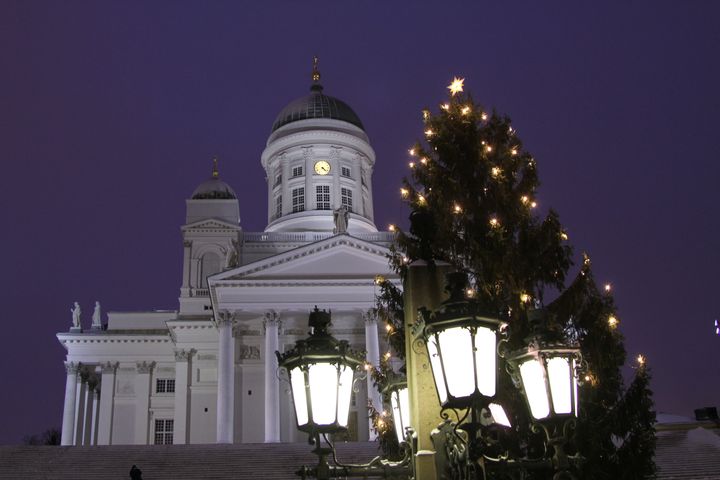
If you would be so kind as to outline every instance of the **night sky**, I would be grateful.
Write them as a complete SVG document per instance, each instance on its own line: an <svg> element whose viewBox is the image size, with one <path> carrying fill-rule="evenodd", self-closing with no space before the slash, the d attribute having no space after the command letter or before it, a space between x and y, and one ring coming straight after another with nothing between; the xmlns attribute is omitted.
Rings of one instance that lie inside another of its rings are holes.
<svg viewBox="0 0 720 480"><path fill-rule="evenodd" d="M691 415L693 408L720 404L720 338L714 335L713 321L720 316L719 136L720 122L720 3L707 1L516 2L510 7L492 5L505 2L342 2L24 1L0 0L0 231L3 386L0 396L0 443L19 443L23 436L61 425L65 381L64 350L54 336L70 327L72 301L80 301L88 327L94 300L101 301L104 311L176 309L181 277L184 201L210 173L212 156L219 156L221 176L238 192L243 229L260 232L267 222L266 187L259 158L276 115L290 101L309 92L312 55L319 55L324 92L348 102L362 119L377 154L374 182L376 225L403 224L407 215L399 200L400 179L407 173L407 148L422 136L421 108L437 109L453 76L463 76L474 99L511 117L519 136L538 162L540 209L555 208L568 231L577 261L584 250L590 254L598 282L612 282L629 358L643 352L653 370L656 407L659 411Z"/></svg>

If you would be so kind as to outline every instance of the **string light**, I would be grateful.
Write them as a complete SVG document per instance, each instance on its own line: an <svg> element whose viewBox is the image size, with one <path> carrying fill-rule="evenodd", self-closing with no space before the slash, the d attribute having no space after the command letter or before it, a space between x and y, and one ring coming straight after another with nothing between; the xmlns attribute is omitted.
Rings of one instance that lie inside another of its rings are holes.
<svg viewBox="0 0 720 480"><path fill-rule="evenodd" d="M513 135L515 132L513 128L511 127L513 126L509 126L508 129L508 133L509 135Z"/></svg>
<svg viewBox="0 0 720 480"><path fill-rule="evenodd" d="M520 296L520 301L523 303L528 303L531 301L531 297L529 294L525 293L521 293Z"/></svg>
<svg viewBox="0 0 720 480"><path fill-rule="evenodd" d="M407 198L407 197L409 194L409 190L405 188L401 188L400 191L402 199L403 198Z"/></svg>
<svg viewBox="0 0 720 480"><path fill-rule="evenodd" d="M407 256L403 256L402 258L402 262L404 263L408 263L409 260Z"/></svg>
<svg viewBox="0 0 720 480"><path fill-rule="evenodd" d="M492 152L492 146L488 145L486 145L485 148L486 152Z"/></svg>
<svg viewBox="0 0 720 480"><path fill-rule="evenodd" d="M527 204L529 201L529 197L527 195L523 195L521 198L521 202L524 204Z"/></svg>
<svg viewBox="0 0 720 480"><path fill-rule="evenodd" d="M389 351L384 354L384 356L385 360L389 360L391 357L391 352Z"/></svg>
<svg viewBox="0 0 720 480"><path fill-rule="evenodd" d="M427 163L427 158L423 157L420 160L420 162L424 165L428 164Z"/></svg>
<svg viewBox="0 0 720 480"><path fill-rule="evenodd" d="M490 226L494 228L495 228L499 226L499 221L497 218L493 217L489 220L489 222Z"/></svg>
<svg viewBox="0 0 720 480"><path fill-rule="evenodd" d="M498 167L493 167L491 170L491 172L492 176L497 178L501 173L501 169Z"/></svg>
<svg viewBox="0 0 720 480"><path fill-rule="evenodd" d="M608 324L611 328L615 328L618 324L619 322L617 318L615 316L611 315L608 318Z"/></svg>
<svg viewBox="0 0 720 480"><path fill-rule="evenodd" d="M515 156L516 154L517 156L518 150L516 148L512 148L510 151L511 155Z"/></svg>
<svg viewBox="0 0 720 480"><path fill-rule="evenodd" d="M466 292L466 296L471 298L474 297L474 291L471 289L467 289Z"/></svg>
<svg viewBox="0 0 720 480"><path fill-rule="evenodd" d="M484 121L485 121L489 118L488 117L487 113L483 112L481 115L481 119Z"/></svg>
<svg viewBox="0 0 720 480"><path fill-rule="evenodd" d="M415 156L416 154L416 152L414 148L412 148L408 150L408 152L411 156Z"/></svg>
<svg viewBox="0 0 720 480"><path fill-rule="evenodd" d="M418 203L423 204L425 203L425 197L419 194L418 195Z"/></svg>
<svg viewBox="0 0 720 480"><path fill-rule="evenodd" d="M458 204L454 204L454 205L453 209L454 213L458 214L462 212L462 208Z"/></svg>
<svg viewBox="0 0 720 480"><path fill-rule="evenodd" d="M604 286L604 288L605 292L610 293L612 289L612 285L610 283L606 283Z"/></svg>
<svg viewBox="0 0 720 480"><path fill-rule="evenodd" d="M414 168L415 168L415 162L409 162L409 164L408 164L411 169Z"/></svg>
<svg viewBox="0 0 720 480"><path fill-rule="evenodd" d="M423 119L426 120L429 118L430 114L431 113L427 110L423 110L422 112L423 116Z"/></svg>
<svg viewBox="0 0 720 480"><path fill-rule="evenodd" d="M569 237L567 233L563 231L564 232L561 232L560 236L562 240L567 241Z"/></svg>
<svg viewBox="0 0 720 480"><path fill-rule="evenodd" d="M431 137L434 133L432 129L428 129L424 132L427 137Z"/></svg>
<svg viewBox="0 0 720 480"><path fill-rule="evenodd" d="M384 282L385 280L385 278L381 275L376 275L374 279L375 284L378 285Z"/></svg>
<svg viewBox="0 0 720 480"><path fill-rule="evenodd" d="M389 331L389 333L393 331L393 329L392 325L388 324L386 324L386 329L388 333Z"/></svg>
<svg viewBox="0 0 720 480"><path fill-rule="evenodd" d="M441 105L441 109L445 110L445 111L449 110L450 107L449 104L446 103Z"/></svg>
<svg viewBox="0 0 720 480"><path fill-rule="evenodd" d="M452 83L447 87L450 91L451 95L453 96L463 91L464 78L462 78L454 77Z"/></svg>
<svg viewBox="0 0 720 480"><path fill-rule="evenodd" d="M367 371L368 371L372 368L371 364L370 364L366 362L364 365L364 369Z"/></svg>
<svg viewBox="0 0 720 480"><path fill-rule="evenodd" d="M470 111L470 107L468 106L466 106L461 109L461 113L464 115L467 115Z"/></svg>
<svg viewBox="0 0 720 480"><path fill-rule="evenodd" d="M389 224L388 226L388 230L391 232L395 232L396 230L396 226L393 224Z"/></svg>
<svg viewBox="0 0 720 480"><path fill-rule="evenodd" d="M536 208L537 206L537 202L533 201L530 203L530 207L532 208Z"/></svg>
<svg viewBox="0 0 720 480"><path fill-rule="evenodd" d="M636 359L638 364L642 367L644 366L646 362L646 358L641 354L639 355L638 355Z"/></svg>

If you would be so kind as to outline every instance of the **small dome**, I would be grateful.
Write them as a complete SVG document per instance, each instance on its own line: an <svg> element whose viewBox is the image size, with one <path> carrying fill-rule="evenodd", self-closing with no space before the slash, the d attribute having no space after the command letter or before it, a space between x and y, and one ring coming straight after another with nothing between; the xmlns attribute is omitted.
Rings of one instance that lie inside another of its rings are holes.
<svg viewBox="0 0 720 480"><path fill-rule="evenodd" d="M233 189L226 183L220 179L217 167L217 159L214 159L213 170L211 178L200 184L194 191L191 197L192 200L203 199L238 199Z"/></svg>

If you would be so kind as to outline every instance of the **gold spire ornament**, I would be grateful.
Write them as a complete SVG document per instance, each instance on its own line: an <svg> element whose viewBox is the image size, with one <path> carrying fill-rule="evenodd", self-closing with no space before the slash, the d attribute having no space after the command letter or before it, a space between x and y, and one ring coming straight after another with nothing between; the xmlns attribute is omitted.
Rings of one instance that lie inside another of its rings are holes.
<svg viewBox="0 0 720 480"><path fill-rule="evenodd" d="M218 165L218 161L217 157L214 157L213 159L213 163L212 178L218 178L219 176Z"/></svg>
<svg viewBox="0 0 720 480"><path fill-rule="evenodd" d="M313 62L312 79L314 83L318 83L320 80L321 76L318 67L318 63L319 61L317 56L313 56Z"/></svg>
<svg viewBox="0 0 720 480"><path fill-rule="evenodd" d="M454 96L458 93L463 92L463 88L464 88L463 84L465 79L463 78L454 77L454 78L451 84L447 87L450 91L452 96Z"/></svg>

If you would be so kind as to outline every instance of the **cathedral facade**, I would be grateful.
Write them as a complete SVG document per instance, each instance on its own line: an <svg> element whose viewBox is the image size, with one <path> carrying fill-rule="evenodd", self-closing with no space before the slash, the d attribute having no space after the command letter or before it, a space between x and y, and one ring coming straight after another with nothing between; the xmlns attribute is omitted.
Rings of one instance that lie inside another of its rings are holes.
<svg viewBox="0 0 720 480"><path fill-rule="evenodd" d="M83 329L77 304L70 330L56 335L67 352L65 363L67 371L62 432L62 445L154 444L292 442L306 439L297 429L289 386L278 370L275 352L288 349L308 335L307 316L315 306L332 311L333 335L366 352L369 363L378 364L381 342L373 309L378 275L400 283L387 261L393 234L378 231L373 221L372 173L376 157L359 117L345 102L324 94L316 68L310 94L288 104L278 115L260 160L267 176L268 224L262 233L242 230L238 200L233 189L221 179L215 164L211 178L200 184L186 201L186 221L182 227L183 265L178 311L110 312L104 323L97 304L91 327ZM369 379L358 378L350 415L348 439L368 440L367 401L381 409L380 398Z"/></svg>

